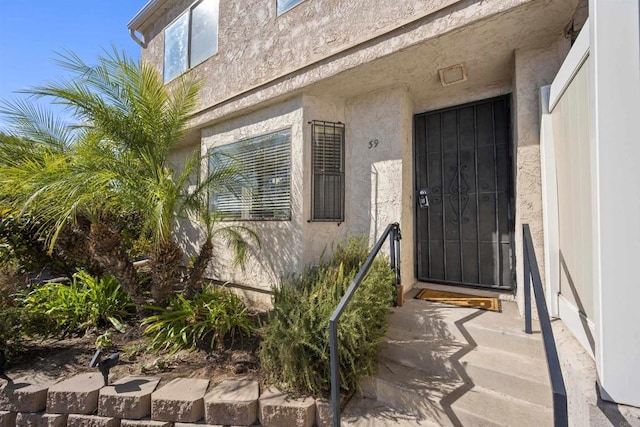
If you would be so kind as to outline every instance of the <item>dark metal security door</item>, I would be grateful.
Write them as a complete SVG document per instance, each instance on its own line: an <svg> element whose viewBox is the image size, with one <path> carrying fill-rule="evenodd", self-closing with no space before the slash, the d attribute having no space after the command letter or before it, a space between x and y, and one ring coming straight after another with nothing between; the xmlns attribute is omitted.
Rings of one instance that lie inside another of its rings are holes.
<svg viewBox="0 0 640 427"><path fill-rule="evenodd" d="M416 115L414 123L415 131L416 198L417 278L426 281L508 289L513 287L512 260L513 235L509 115L509 98L505 96L443 110Z"/></svg>

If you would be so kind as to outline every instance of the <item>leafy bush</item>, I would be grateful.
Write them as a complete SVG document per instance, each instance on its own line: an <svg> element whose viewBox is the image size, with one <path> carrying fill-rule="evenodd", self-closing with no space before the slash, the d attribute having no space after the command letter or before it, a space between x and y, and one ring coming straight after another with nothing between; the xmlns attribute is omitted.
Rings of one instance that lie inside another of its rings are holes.
<svg viewBox="0 0 640 427"><path fill-rule="evenodd" d="M0 208L0 267L15 266L22 272L32 271L47 266L57 264L46 252L44 248L44 244L39 238L37 232L40 225L32 219L29 215L23 214L24 215L14 214L10 209L4 209Z"/></svg>
<svg viewBox="0 0 640 427"><path fill-rule="evenodd" d="M319 267L308 267L303 273L276 289L273 300L274 308L270 315L270 322L259 352L260 360L269 380L292 392L317 396L327 396L330 391L329 319L368 254L368 248L365 240L352 238L338 246L330 259L322 261ZM393 273L387 261L379 256L374 262L366 278L357 290L343 314L338 325L339 355L339 370L342 393L349 394L355 391L359 378L375 373L380 344L386 332L386 319L394 298Z"/></svg>
<svg viewBox="0 0 640 427"><path fill-rule="evenodd" d="M45 316L50 320L43 327L41 335L61 335L69 333L80 332L89 328L111 323L116 329L123 331L122 319L128 315L133 306L131 299L122 289L116 279L112 276L94 277L85 272L81 271L73 275L73 280L70 284L60 283L48 283L38 286L30 292L24 294L21 299L22 307L29 312Z"/></svg>
<svg viewBox="0 0 640 427"><path fill-rule="evenodd" d="M188 299L181 295L169 297L169 308L155 307L146 307L160 313L144 319L143 325L147 325L144 334L150 337L149 348L156 351L167 350L173 352L183 349L193 349L199 346L207 346L212 349L223 349L226 337L233 340L237 333L249 335L254 331L254 325L245 305L237 296L223 287L205 287L202 291L195 293L193 297Z"/></svg>

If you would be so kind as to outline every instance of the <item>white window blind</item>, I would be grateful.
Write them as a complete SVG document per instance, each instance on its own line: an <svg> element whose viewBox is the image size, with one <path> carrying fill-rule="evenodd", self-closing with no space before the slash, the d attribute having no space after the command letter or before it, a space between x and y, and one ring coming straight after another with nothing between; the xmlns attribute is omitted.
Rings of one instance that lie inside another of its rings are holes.
<svg viewBox="0 0 640 427"><path fill-rule="evenodd" d="M312 166L313 170L312 179L312 221L344 221L344 195L345 191L344 176L344 124L320 121L312 121Z"/></svg>
<svg viewBox="0 0 640 427"><path fill-rule="evenodd" d="M212 158L211 162L219 161L239 161L242 178L230 188L224 191L212 192L210 196L210 208L222 213L229 219L252 220L291 220L290 186L291 164L291 131L288 129L241 141L216 149L227 156L226 160L222 160L218 157ZM214 163L210 168L216 167Z"/></svg>

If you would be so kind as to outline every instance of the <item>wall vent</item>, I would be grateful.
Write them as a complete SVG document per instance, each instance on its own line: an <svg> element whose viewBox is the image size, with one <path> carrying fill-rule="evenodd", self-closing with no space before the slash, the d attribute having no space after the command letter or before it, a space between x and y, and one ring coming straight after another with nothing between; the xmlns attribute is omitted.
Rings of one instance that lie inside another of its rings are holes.
<svg viewBox="0 0 640 427"><path fill-rule="evenodd" d="M448 86L466 81L467 79L467 68L466 63L460 63L445 68L439 69L440 80L443 86Z"/></svg>

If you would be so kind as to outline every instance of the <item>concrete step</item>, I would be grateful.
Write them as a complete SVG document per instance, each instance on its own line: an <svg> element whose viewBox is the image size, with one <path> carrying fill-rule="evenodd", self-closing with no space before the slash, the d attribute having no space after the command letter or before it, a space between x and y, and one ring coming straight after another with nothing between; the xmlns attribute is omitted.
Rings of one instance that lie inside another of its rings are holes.
<svg viewBox="0 0 640 427"><path fill-rule="evenodd" d="M245 380L224 380L204 396L205 423L212 424L242 426L248 426L254 424L258 418L258 409L259 387L257 381Z"/></svg>
<svg viewBox="0 0 640 427"><path fill-rule="evenodd" d="M462 426L495 427L500 426L536 427L553 425L553 415L551 409L479 387L474 387L452 403L451 408Z"/></svg>
<svg viewBox="0 0 640 427"><path fill-rule="evenodd" d="M546 362L541 360L503 351L481 347L477 347L462 357L460 362L469 377L476 386L502 393L516 398L547 407L552 407L552 396Z"/></svg>
<svg viewBox="0 0 640 427"><path fill-rule="evenodd" d="M152 393L151 398L151 419L157 421L184 422L194 422L198 421L204 417L204 397L210 380L203 379L185 378L176 378L168 383L163 387Z"/></svg>
<svg viewBox="0 0 640 427"><path fill-rule="evenodd" d="M533 321L533 334L525 334L524 329L524 318L521 317L516 303L502 301L502 313L484 311L484 312L464 325L468 333L478 346L492 348L542 360L545 360L544 348L538 322Z"/></svg>
<svg viewBox="0 0 640 427"><path fill-rule="evenodd" d="M438 336L427 337L418 333L411 331L406 331L392 327L390 328L384 341L380 356L384 358L406 366L422 370L428 372L440 371L441 369L450 370L450 364L449 360L451 356L464 347L463 343L457 340L450 338Z"/></svg>
<svg viewBox="0 0 640 427"><path fill-rule="evenodd" d="M151 412L151 396L160 381L160 377L149 377L127 376L100 390L98 406L98 415L106 417L115 417L129 419L133 420L148 417Z"/></svg>
<svg viewBox="0 0 640 427"><path fill-rule="evenodd" d="M366 380L361 383L363 397L377 400L403 412L412 415L421 420L425 420L441 425L447 425L448 418L440 403L441 399L463 384L462 380L455 369L445 370L431 373L418 369L399 364L387 359L381 359L379 364L378 371L375 376Z"/></svg>
<svg viewBox="0 0 640 427"><path fill-rule="evenodd" d="M424 341L431 341L438 345L445 346L451 343L456 342L473 347L482 346L524 355L531 358L545 359L544 350L537 323L534 321L534 334L524 334L524 321L520 316L517 306L514 302L502 301L502 312L493 312L419 300L409 299L403 307L395 308L393 313L389 318L391 331L400 330L423 337Z"/></svg>
<svg viewBox="0 0 640 427"><path fill-rule="evenodd" d="M390 406L373 399L362 397L354 397L347 405L341 416L341 425L347 427L438 427L440 424L424 419L414 413L404 411Z"/></svg>
<svg viewBox="0 0 640 427"><path fill-rule="evenodd" d="M61 382L55 384L49 387L47 395L47 412L57 414L92 414L97 410L99 391L104 386L104 380L102 375L98 372L80 374Z"/></svg>
<svg viewBox="0 0 640 427"><path fill-rule="evenodd" d="M315 401L313 398L293 398L277 389L272 387L262 393L259 399L259 415L260 423L266 427L277 427L281 426L294 427L311 427L314 425L316 412Z"/></svg>

